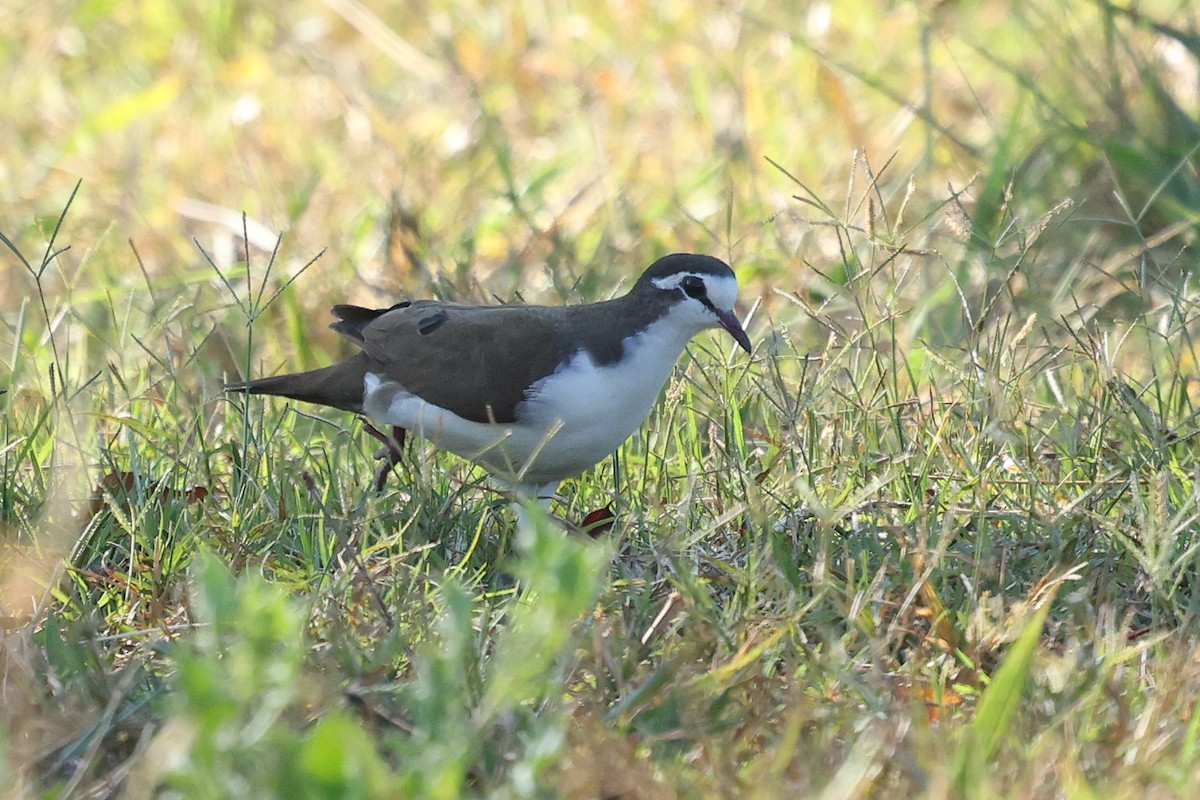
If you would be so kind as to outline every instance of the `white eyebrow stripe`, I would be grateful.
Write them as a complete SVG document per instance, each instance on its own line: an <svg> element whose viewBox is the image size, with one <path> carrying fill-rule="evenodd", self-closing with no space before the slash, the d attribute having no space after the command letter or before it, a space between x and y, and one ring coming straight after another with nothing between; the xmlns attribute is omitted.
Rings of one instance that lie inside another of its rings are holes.
<svg viewBox="0 0 1200 800"><path fill-rule="evenodd" d="M661 290L671 290L681 288L682 281L689 277L698 279L703 283L708 301L717 308L728 311L733 309L738 297L738 285L735 276L718 276L707 273L683 272L664 277L652 279L653 284Z"/></svg>
<svg viewBox="0 0 1200 800"><path fill-rule="evenodd" d="M706 282L704 276L697 273L683 272L660 278L656 278L652 280L653 284L660 289L667 290L679 288L682 282L685 278L692 277L700 279L702 282Z"/></svg>

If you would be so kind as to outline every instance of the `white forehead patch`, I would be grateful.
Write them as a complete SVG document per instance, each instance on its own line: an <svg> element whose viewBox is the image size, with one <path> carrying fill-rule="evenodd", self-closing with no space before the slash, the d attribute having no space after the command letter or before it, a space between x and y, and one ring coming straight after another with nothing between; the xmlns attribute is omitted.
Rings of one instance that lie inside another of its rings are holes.
<svg viewBox="0 0 1200 800"><path fill-rule="evenodd" d="M735 277L729 276L717 276L706 273L681 272L661 278L653 279L652 283L660 289L667 290L678 289L685 278L692 277L700 279L705 285L707 296L714 306L723 310L733 310L738 296L738 285Z"/></svg>

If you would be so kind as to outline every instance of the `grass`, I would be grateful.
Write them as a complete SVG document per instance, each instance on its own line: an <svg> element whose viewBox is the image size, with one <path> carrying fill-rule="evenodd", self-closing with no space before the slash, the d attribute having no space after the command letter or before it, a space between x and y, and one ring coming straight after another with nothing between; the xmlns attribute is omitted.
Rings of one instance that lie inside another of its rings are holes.
<svg viewBox="0 0 1200 800"><path fill-rule="evenodd" d="M0 426L0 785L9 797L187 796L440 797L1193 797L1200 782L1200 661L1197 657L1197 287L1198 22L1186 4L1077 2L781 7L777 4L485 7L443 0L404 10L347 3L118 3L40 3L13 14L0 59L9 78L0 117L14 158L0 160ZM563 487L556 512L573 519L612 502L618 524L595 541L543 527L523 532L481 471L415 446L381 497L369 493L374 445L350 416L221 393L222 381L326 363L346 352L324 323L333 302L385 303L400 295L584 303L617 293L655 256L678 249L712 252L736 265L756 352L748 359L718 335L697 338L648 422L612 459Z"/></svg>

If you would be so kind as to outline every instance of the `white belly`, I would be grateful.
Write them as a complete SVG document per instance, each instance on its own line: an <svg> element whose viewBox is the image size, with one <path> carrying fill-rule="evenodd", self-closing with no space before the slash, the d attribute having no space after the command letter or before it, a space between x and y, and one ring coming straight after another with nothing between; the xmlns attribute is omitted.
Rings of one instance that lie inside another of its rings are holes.
<svg viewBox="0 0 1200 800"><path fill-rule="evenodd" d="M394 384L381 392L382 382L374 373L366 376L364 409L377 422L404 427L440 447L476 462L509 483L542 486L579 474L615 451L645 419L688 340L661 321L625 342L624 358L614 365L598 366L586 352L577 353L569 363L532 386L527 399L516 407L514 424L473 423L404 391L396 392Z"/></svg>

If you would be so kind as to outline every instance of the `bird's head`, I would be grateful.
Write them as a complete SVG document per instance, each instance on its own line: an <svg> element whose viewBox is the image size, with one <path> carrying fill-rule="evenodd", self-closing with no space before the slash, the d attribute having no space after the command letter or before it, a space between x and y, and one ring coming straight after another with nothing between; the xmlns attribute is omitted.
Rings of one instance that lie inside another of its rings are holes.
<svg viewBox="0 0 1200 800"><path fill-rule="evenodd" d="M738 295L737 279L729 265L715 257L690 254L674 254L658 259L640 278L635 291L655 292L672 303L671 316L699 330L720 327L726 329L746 352L751 352L751 344L736 315L735 306Z"/></svg>

